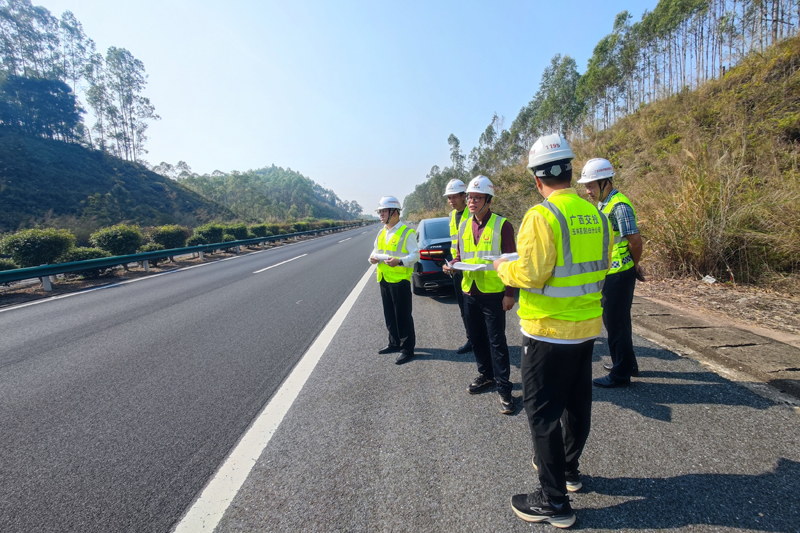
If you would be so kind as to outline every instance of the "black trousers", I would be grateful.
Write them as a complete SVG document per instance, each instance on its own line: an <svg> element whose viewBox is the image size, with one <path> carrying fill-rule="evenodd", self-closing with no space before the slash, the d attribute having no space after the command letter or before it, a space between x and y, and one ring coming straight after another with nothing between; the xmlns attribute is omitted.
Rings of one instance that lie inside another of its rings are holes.
<svg viewBox="0 0 800 533"><path fill-rule="evenodd" d="M404 280L397 283L389 283L384 279L379 282L381 293L385 321L389 336L389 345L401 347L401 352L413 354L416 341L414 324L412 314L412 297L410 281Z"/></svg>
<svg viewBox="0 0 800 533"><path fill-rule="evenodd" d="M608 344L613 366L610 373L614 378L622 380L629 380L633 369L638 367L633 348L631 311L636 279L636 272L634 267L625 271L607 276L602 291L603 323L608 333Z"/></svg>
<svg viewBox="0 0 800 533"><path fill-rule="evenodd" d="M550 500L558 505L567 500L565 472L578 470L579 460L590 432L592 397L592 375L591 362L594 339L580 344L555 344L532 339L524 335L521 363L521 372L523 391L523 404L529 423L540 484Z"/></svg>
<svg viewBox="0 0 800 533"><path fill-rule="evenodd" d="M467 337L469 340L469 335L467 325L464 308L464 294L461 288L463 277L463 272L454 269L453 281L454 279L454 289L457 302L459 307L460 313Z"/></svg>
<svg viewBox="0 0 800 533"><path fill-rule="evenodd" d="M502 309L503 292L472 296L464 293L464 309L468 335L473 344L473 349L479 373L484 376L495 379L499 394L511 394L512 385L509 379L510 373L510 364L509 351L505 334L506 322L506 312Z"/></svg>

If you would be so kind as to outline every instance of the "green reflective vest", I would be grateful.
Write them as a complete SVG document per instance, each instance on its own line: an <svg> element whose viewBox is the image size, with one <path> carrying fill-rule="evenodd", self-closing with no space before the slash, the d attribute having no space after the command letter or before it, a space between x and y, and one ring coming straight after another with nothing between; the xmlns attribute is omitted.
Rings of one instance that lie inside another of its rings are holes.
<svg viewBox="0 0 800 533"><path fill-rule="evenodd" d="M546 280L542 288L525 288L521 290L518 315L524 320L540 320L546 318L576 322L596 318L602 315L601 292L609 265L609 251L611 228L608 219L593 205L574 194L562 194L555 196L532 208L544 216L552 229L557 253L557 261L550 278Z"/></svg>
<svg viewBox="0 0 800 533"><path fill-rule="evenodd" d="M492 260L485 259L486 256L501 256L501 228L506 219L493 213L484 229L478 244L474 243L472 228L472 216L463 217L459 227L458 238L461 262L472 264L492 264ZM496 271L492 270L472 272L468 271L463 271L462 290L467 293L474 282L482 293L494 293L503 292L505 288Z"/></svg>
<svg viewBox="0 0 800 533"><path fill-rule="evenodd" d="M633 259L629 249L627 238L622 236L618 228L614 232L614 246L609 275L625 271L634 266ZM608 218L612 212L615 205L619 203L628 204L636 217L635 211L629 199L621 193L617 191L602 211Z"/></svg>
<svg viewBox="0 0 800 533"><path fill-rule="evenodd" d="M403 258L408 254L405 244L407 237L412 237L415 233L413 229L409 228L403 223L396 230L390 240L386 243L386 228L384 227L379 234L377 246L377 253L388 255L392 257ZM382 262L377 265L377 278L379 282L384 279L389 283L397 283L403 280L410 280L413 272L413 268L404 266L391 267Z"/></svg>

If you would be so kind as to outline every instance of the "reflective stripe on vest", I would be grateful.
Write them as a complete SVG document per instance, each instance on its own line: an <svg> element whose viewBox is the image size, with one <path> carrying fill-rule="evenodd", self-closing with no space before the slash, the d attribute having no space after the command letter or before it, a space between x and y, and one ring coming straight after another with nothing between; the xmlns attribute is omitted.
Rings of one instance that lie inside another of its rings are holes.
<svg viewBox="0 0 800 533"><path fill-rule="evenodd" d="M386 228L382 229L378 237L377 254L385 254L392 257L401 258L405 257L408 253L405 246L406 237L414 231L403 224L395 232L391 240L387 244L386 239ZM391 267L382 262L377 265L377 276L378 282L385 278L388 283L395 283L405 280L410 280L414 268L402 266Z"/></svg>
<svg viewBox="0 0 800 533"><path fill-rule="evenodd" d="M546 200L540 205L551 212L558 222L561 229L561 253L564 265L554 267L550 278L565 278L598 272L604 272L608 270L608 247L610 236L608 229L608 221L604 215L598 212L603 230L603 256L600 260L575 263L572 259L572 242L566 217L551 201ZM522 289L534 294L539 294L553 298L569 298L591 294L602 291L605 278L598 281L565 287L551 285L546 281L542 289Z"/></svg>
<svg viewBox="0 0 800 533"><path fill-rule="evenodd" d="M457 211L454 209L451 213L449 227L450 225L451 253L451 258L455 258L457 253L456 247L458 242L458 232L459 228L456 224L456 217ZM463 220L463 214L462 217Z"/></svg>
<svg viewBox="0 0 800 533"><path fill-rule="evenodd" d="M501 231L506 219L493 213L485 226L478 244L474 244L474 237L472 231L472 216L462 219L458 233L460 256L461 261L470 264L491 264L492 260L484 259L488 256L501 256ZM467 293L474 282L479 290L484 293L495 293L505 291L505 286L495 270L489 270L475 272L463 271L462 290Z"/></svg>
<svg viewBox="0 0 800 533"><path fill-rule="evenodd" d="M541 289L524 289L520 293L518 314L524 324L529 321L553 320L567 322L581 322L602 317L602 288L609 262L609 250L611 231L608 219L593 205L579 197L574 192L552 196L542 204L531 208L543 217L551 229L557 255L555 267ZM566 333L559 330L558 322L539 323L547 325L544 337L565 338ZM534 238L549 238L549 235L530 235ZM532 227L524 223L524 231L530 231ZM534 215L529 211L526 217Z"/></svg>
<svg viewBox="0 0 800 533"><path fill-rule="evenodd" d="M588 273L608 270L609 260L608 254L609 242L610 237L608 231L603 231L603 256L601 260L576 263L573 262L573 257L569 235L569 226L564 216L556 206L546 199L541 205L550 211L557 219L561 228L562 251L564 259L564 266L555 266L552 273L552 277L561 278Z"/></svg>
<svg viewBox="0 0 800 533"><path fill-rule="evenodd" d="M628 246L627 238L621 235L619 228L619 221L617 221L617 228L614 232L614 246L609 275L625 271L633 267L633 259ZM621 193L617 191L602 211L609 218L615 206L619 203L623 203L629 206L634 214L634 218L636 218L635 211L629 199Z"/></svg>

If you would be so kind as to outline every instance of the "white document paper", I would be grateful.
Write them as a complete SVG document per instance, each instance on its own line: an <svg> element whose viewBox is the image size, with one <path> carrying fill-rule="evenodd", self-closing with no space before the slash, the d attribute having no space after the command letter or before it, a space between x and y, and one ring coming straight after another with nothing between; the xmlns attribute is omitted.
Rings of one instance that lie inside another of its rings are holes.
<svg viewBox="0 0 800 533"><path fill-rule="evenodd" d="M492 264L472 264L461 262L457 262L453 264L452 263L451 268L458 270L475 272L473 271L489 271L494 270Z"/></svg>
<svg viewBox="0 0 800 533"><path fill-rule="evenodd" d="M518 253L506 253L498 256L485 256L484 259L492 261L494 261L498 259L503 258L507 259L509 261L514 261L519 259L519 257Z"/></svg>
<svg viewBox="0 0 800 533"><path fill-rule="evenodd" d="M371 256L380 261L384 261L388 260L393 256L391 256L387 254L373 254L375 255Z"/></svg>

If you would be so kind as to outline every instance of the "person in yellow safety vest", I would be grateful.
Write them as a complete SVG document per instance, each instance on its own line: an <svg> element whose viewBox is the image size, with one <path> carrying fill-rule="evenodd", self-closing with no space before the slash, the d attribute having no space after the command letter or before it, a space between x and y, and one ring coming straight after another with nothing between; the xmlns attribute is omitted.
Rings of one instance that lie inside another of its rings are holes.
<svg viewBox="0 0 800 533"><path fill-rule="evenodd" d="M400 222L401 205L397 198L385 195L380 201L377 211L384 226L376 238L373 250L369 258L369 262L377 265L377 277L380 288L385 321L389 336L388 345L377 352L381 354L400 352L395 361L397 365L406 363L414 357L416 339L412 311L411 278L414 264L419 261L419 253L416 241L416 233L412 228Z"/></svg>
<svg viewBox="0 0 800 533"><path fill-rule="evenodd" d="M457 250L458 229L464 212L466 208L466 185L459 179L452 179L447 183L444 195L452 209L449 222L451 243L451 258L456 258ZM464 303L463 292L460 287L462 283L463 277L462 272L458 270L453 270L452 275L454 282L454 289L461 316L466 332L467 328L464 312ZM456 354L464 354L472 351L472 344L467 334L467 342L456 350Z"/></svg>
<svg viewBox="0 0 800 533"><path fill-rule="evenodd" d="M603 321L608 333L608 345L612 363L602 365L609 371L609 375L592 380L596 386L607 388L629 386L631 377L639 375L638 365L633 348L631 310L636 280L645 281L644 272L640 264L642 249L642 239L638 229L635 211L629 199L613 187L612 180L615 174L611 161L601 158L595 158L586 163L578 183L584 185L588 196L597 203L597 207L610 219L614 232L614 252L611 259L611 267L603 289Z"/></svg>
<svg viewBox="0 0 800 533"><path fill-rule="evenodd" d="M519 313L523 339L521 366L523 402L533 440L533 464L537 471L541 487L532 493L514 495L511 500L512 510L522 519L531 522L547 522L562 528L570 527L576 520L567 494L582 488L578 469L579 461L590 432L592 396L592 347L602 328L601 290L609 267L613 245L612 230L609 221L595 206L579 197L571 186L573 153L566 139L557 133L539 138L530 149L528 169L544 202L531 208L524 217L517 238L519 259L515 261L500 259L493 262L500 280L507 285L520 288Z"/></svg>
<svg viewBox="0 0 800 533"><path fill-rule="evenodd" d="M477 176L471 180L466 191L470 216L462 219L459 228L456 257L453 261L486 266L480 271L464 270L461 288L464 294L464 310L469 339L472 343L479 374L466 389L471 394L477 394L496 387L499 394L502 414L510 415L515 412L515 403L511 392L509 351L505 334L506 324L506 312L512 308L515 302L515 289L506 287L493 269L490 257L497 257L504 253L516 253L513 227L507 220L491 212L490 205L495 192L492 182L486 176ZM445 264L442 270L451 271L451 265Z"/></svg>

